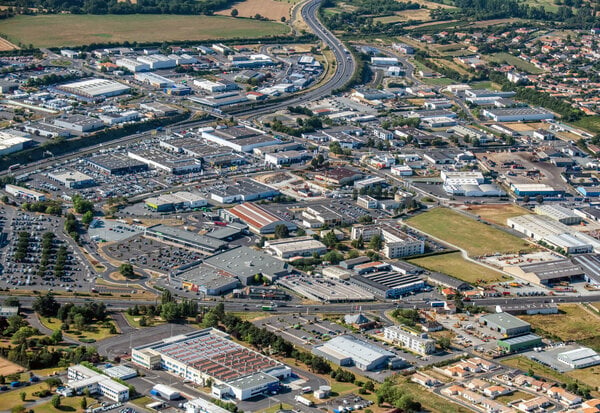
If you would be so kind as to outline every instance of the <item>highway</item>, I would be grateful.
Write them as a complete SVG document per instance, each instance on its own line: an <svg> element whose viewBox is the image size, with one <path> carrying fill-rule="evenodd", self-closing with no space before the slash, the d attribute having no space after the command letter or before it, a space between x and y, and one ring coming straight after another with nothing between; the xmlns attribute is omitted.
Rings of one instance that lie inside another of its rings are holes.
<svg viewBox="0 0 600 413"><path fill-rule="evenodd" d="M318 17L319 8L322 0L311 0L302 7L301 12L302 17L313 32L324 44L330 48L334 55L335 59L335 71L330 79L318 86L307 90L282 101L262 104L258 107L238 109L233 108L226 112L231 115L256 117L271 112L288 107L320 99L332 93L333 91L342 87L350 80L354 73L356 67L356 63L352 54L346 52L344 45L327 29L323 26ZM332 69L332 62L329 62L329 68Z"/></svg>

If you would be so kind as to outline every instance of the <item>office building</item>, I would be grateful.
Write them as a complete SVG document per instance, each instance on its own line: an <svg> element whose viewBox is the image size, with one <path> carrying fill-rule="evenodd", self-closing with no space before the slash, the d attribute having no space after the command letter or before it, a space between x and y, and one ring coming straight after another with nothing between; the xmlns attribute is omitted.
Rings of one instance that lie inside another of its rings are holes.
<svg viewBox="0 0 600 413"><path fill-rule="evenodd" d="M435 340L429 339L426 333L417 332L402 326L395 325L393 326L385 327L383 331L386 339L391 341L412 351L423 355L435 353Z"/></svg>
<svg viewBox="0 0 600 413"><path fill-rule="evenodd" d="M115 381L111 378L81 365L75 365L68 368L67 373L69 381L65 387L65 393L73 395L82 395L87 389L92 395L97 394L107 398L116 402L124 402L129 400L129 388L126 386Z"/></svg>

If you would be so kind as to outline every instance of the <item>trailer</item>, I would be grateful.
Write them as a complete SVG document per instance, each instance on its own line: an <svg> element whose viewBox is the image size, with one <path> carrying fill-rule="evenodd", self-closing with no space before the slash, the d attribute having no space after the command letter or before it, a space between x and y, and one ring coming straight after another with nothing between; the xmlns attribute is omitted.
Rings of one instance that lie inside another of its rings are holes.
<svg viewBox="0 0 600 413"><path fill-rule="evenodd" d="M311 407L315 404L312 401L300 395L296 395L295 397L295 401L309 407Z"/></svg>

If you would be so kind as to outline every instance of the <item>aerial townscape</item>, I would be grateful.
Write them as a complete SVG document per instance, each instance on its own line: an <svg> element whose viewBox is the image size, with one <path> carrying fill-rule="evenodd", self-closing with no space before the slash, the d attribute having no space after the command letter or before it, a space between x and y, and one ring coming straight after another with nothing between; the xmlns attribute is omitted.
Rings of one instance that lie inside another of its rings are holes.
<svg viewBox="0 0 600 413"><path fill-rule="evenodd" d="M511 413L600 413L600 0L0 0L0 412L19 413Z"/></svg>

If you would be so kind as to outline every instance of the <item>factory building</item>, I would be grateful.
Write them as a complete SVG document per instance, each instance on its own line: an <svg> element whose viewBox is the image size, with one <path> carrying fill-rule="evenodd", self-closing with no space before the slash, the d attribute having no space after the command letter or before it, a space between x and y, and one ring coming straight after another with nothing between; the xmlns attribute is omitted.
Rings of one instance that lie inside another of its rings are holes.
<svg viewBox="0 0 600 413"><path fill-rule="evenodd" d="M513 337L530 333L531 329L531 325L528 323L518 318L507 313L495 313L484 315L479 318L479 322L493 330L500 332L505 337Z"/></svg>
<svg viewBox="0 0 600 413"><path fill-rule="evenodd" d="M563 224L568 225L572 225L579 224L582 219L572 210L568 208L558 205L537 205L534 210L536 214L547 216Z"/></svg>
<svg viewBox="0 0 600 413"><path fill-rule="evenodd" d="M580 266L584 273L582 278L587 282L595 286L600 286L600 254L586 254L582 255L575 256L571 258L573 264Z"/></svg>
<svg viewBox="0 0 600 413"><path fill-rule="evenodd" d="M54 181L59 183L67 188L73 189L76 188L83 188L96 185L94 179L90 176L86 174L76 171L66 171L64 172L57 172L48 174L48 178Z"/></svg>
<svg viewBox="0 0 600 413"><path fill-rule="evenodd" d="M511 183L510 188L516 195L521 197L525 196L534 197L538 195L541 195L545 197L556 197L565 195L565 190L555 188L545 184L523 184Z"/></svg>
<svg viewBox="0 0 600 413"><path fill-rule="evenodd" d="M554 115L549 111L539 108L534 108L526 107L524 108L511 108L489 109L485 109L482 111L482 115L496 122L507 122L530 121L537 121L554 119Z"/></svg>
<svg viewBox="0 0 600 413"><path fill-rule="evenodd" d="M270 240L265 243L265 248L271 251L275 255L282 259L301 256L311 256L316 253L316 254L321 255L327 252L327 247L320 241L314 239L310 236L275 240Z"/></svg>
<svg viewBox="0 0 600 413"><path fill-rule="evenodd" d="M164 55L156 54L155 55L141 56L137 57L137 61L141 63L149 66L150 70L167 69L172 68L176 66L176 61Z"/></svg>
<svg viewBox="0 0 600 413"><path fill-rule="evenodd" d="M129 91L130 87L127 86L112 80L96 78L60 85L55 88L58 90L81 98L96 100L123 94Z"/></svg>
<svg viewBox="0 0 600 413"><path fill-rule="evenodd" d="M393 326L385 327L383 331L386 339L391 341L412 351L423 355L435 353L435 340L428 338L426 333L417 332L402 326L395 325Z"/></svg>
<svg viewBox="0 0 600 413"><path fill-rule="evenodd" d="M541 337L534 334L527 334L520 336L498 340L497 345L504 351L508 353L518 352L522 351L529 350L536 347L540 347L543 345Z"/></svg>
<svg viewBox="0 0 600 413"><path fill-rule="evenodd" d="M94 131L102 128L105 126L103 121L99 119L84 115L74 114L76 115L65 115L61 117L54 119L53 123L57 126L68 130L72 132L80 133L85 133Z"/></svg>
<svg viewBox="0 0 600 413"><path fill-rule="evenodd" d="M406 365L405 361L399 358L393 353L373 344L359 339L350 335L343 335L335 337L321 345L314 347L311 353L322 357L340 366L354 366L360 370L365 371L371 371L386 368L397 368Z"/></svg>
<svg viewBox="0 0 600 413"><path fill-rule="evenodd" d="M5 155L20 151L31 145L33 142L31 139L11 133L8 131L4 130L0 132L0 155Z"/></svg>
<svg viewBox="0 0 600 413"><path fill-rule="evenodd" d="M207 236L184 230L176 227L172 227L161 224L158 224L147 228L144 232L144 236L162 241L173 243L173 244L207 253L213 253L227 248L228 244L220 240Z"/></svg>
<svg viewBox="0 0 600 413"><path fill-rule="evenodd" d="M566 281L571 281L584 279L585 273L581 267L567 259L535 263L506 267L503 270L520 278L538 285L551 285Z"/></svg>
<svg viewBox="0 0 600 413"><path fill-rule="evenodd" d="M115 61L115 64L120 67L122 67L134 73L146 71L150 71L150 67L147 63L142 63L134 59L128 58L120 58Z"/></svg>
<svg viewBox="0 0 600 413"><path fill-rule="evenodd" d="M600 355L593 350L585 347L582 347L577 349L557 354L557 359L562 362L574 369L580 369L600 364Z"/></svg>
<svg viewBox="0 0 600 413"><path fill-rule="evenodd" d="M116 402L124 402L129 400L129 388L126 386L115 381L111 378L81 365L75 365L68 368L67 372L69 380L63 391L66 395L78 395L83 394L86 389L92 394L98 394Z"/></svg>
<svg viewBox="0 0 600 413"><path fill-rule="evenodd" d="M137 364L148 369L162 369L178 376L183 380L189 380L195 384L206 385L209 380L213 382L212 395L220 399L226 395L232 396L239 400L245 400L279 388L279 380L289 377L292 373L290 368L275 360L233 342L227 334L215 329L206 329L184 334L141 346L132 349L132 361Z"/></svg>
<svg viewBox="0 0 600 413"><path fill-rule="evenodd" d="M297 227L293 222L286 221L275 215L258 205L250 202L247 202L233 207L223 212L230 217L230 220L238 219L247 224L250 230L257 234L273 234L278 225L285 225L289 231L293 231L297 229Z"/></svg>
<svg viewBox="0 0 600 413"><path fill-rule="evenodd" d="M153 73L137 73L134 75L134 79L142 83L148 84L153 87L158 88L165 88L173 86L175 82L163 76Z"/></svg>
<svg viewBox="0 0 600 413"><path fill-rule="evenodd" d="M404 274L394 271L384 271L386 270L360 274L350 277L349 281L354 284L359 286L371 292L378 297L385 299L396 299L416 291L419 291L425 287L425 283L422 279L415 275L409 274Z"/></svg>
<svg viewBox="0 0 600 413"><path fill-rule="evenodd" d="M5 187L5 191L9 194L18 198L29 200L38 201L42 201L46 200L46 195L40 192L11 184L7 184Z"/></svg>

